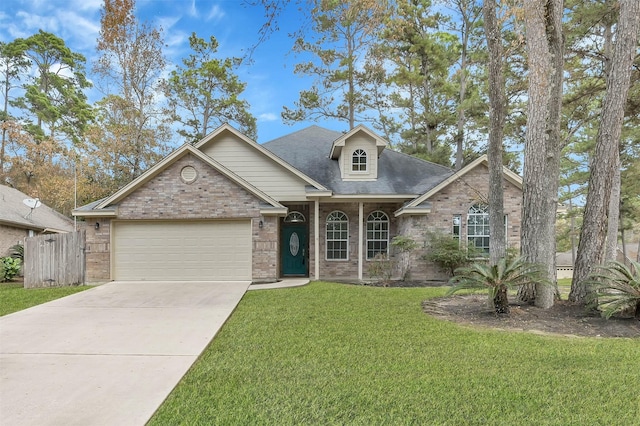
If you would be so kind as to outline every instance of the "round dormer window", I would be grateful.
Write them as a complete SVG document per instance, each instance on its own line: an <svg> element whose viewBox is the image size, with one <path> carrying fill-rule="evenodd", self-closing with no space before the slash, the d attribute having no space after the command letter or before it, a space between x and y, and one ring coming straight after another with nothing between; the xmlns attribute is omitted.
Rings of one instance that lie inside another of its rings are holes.
<svg viewBox="0 0 640 426"><path fill-rule="evenodd" d="M192 166L185 166L181 171L180 175L182 180L186 183L189 184L194 182L197 178L197 173L196 169Z"/></svg>

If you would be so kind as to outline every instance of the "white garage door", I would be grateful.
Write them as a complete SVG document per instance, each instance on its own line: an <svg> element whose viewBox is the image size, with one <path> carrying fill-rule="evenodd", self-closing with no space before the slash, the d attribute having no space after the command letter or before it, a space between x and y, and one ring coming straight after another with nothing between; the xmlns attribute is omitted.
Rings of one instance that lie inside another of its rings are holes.
<svg viewBox="0 0 640 426"><path fill-rule="evenodd" d="M241 221L219 221L145 222L141 221L115 222L113 243L114 261L114 280L157 280L166 281L177 280L194 281L251 280L251 224L249 220Z"/></svg>

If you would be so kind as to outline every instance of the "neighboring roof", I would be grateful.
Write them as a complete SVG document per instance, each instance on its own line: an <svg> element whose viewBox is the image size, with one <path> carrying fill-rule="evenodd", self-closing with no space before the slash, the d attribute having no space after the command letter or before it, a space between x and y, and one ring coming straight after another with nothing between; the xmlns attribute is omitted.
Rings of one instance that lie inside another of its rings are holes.
<svg viewBox="0 0 640 426"><path fill-rule="evenodd" d="M73 215L80 216L95 215L101 213L114 216L115 212L114 206L141 186L159 174L169 166L188 153L193 155L213 168L229 179L245 189L266 204L267 210L283 212L287 209L271 197L260 190L229 170L221 164L194 147L192 144L185 144L174 151L127 185L109 197L102 199L81 207L74 210Z"/></svg>
<svg viewBox="0 0 640 426"><path fill-rule="evenodd" d="M22 202L31 197L11 187L0 185L0 224L41 232L45 230L49 232L72 232L74 229L73 221L47 206L43 204L32 210Z"/></svg>
<svg viewBox="0 0 640 426"><path fill-rule="evenodd" d="M556 253L556 264L558 267L563 266L573 266L573 257L572 252L570 249L569 251ZM633 242L631 243L626 243L624 246L624 253L626 253L626 257L631 260L636 261L638 254L639 242ZM620 244L618 244L618 261L620 261L623 253L623 246Z"/></svg>
<svg viewBox="0 0 640 426"><path fill-rule="evenodd" d="M559 266L573 266L573 256L571 251L567 251L567 252L556 253L556 265Z"/></svg>
<svg viewBox="0 0 640 426"><path fill-rule="evenodd" d="M342 139L345 134L314 125L263 144L265 148L305 174L334 192L334 196L345 195L403 196L409 198L426 192L454 173L451 169L388 149L382 150L378 162L378 178L374 181L342 181L338 163L330 158L334 142Z"/></svg>

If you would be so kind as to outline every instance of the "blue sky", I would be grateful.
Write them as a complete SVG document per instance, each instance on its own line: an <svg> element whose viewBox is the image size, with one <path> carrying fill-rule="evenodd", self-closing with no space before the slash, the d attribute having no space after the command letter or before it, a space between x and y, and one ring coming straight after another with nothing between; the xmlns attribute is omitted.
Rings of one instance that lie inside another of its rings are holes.
<svg viewBox="0 0 640 426"><path fill-rule="evenodd" d="M244 0L136 0L136 15L139 20L151 22L162 27L167 46L165 53L169 61L176 64L190 53L188 38L192 32L207 40L212 34L218 40L220 57L243 56L258 40L260 28L265 21L263 8L246 5ZM292 107L301 90L311 85L312 79L296 76L293 72L294 65L302 60L290 51L293 41L288 34L298 29L301 23L301 16L293 6L279 21L280 31L258 46L253 55L253 63L236 71L243 82L248 83L243 97L251 104L251 112L258 120L258 142L264 142L314 124L337 130L346 130L346 124L334 122L313 122L299 123L293 126L286 125L281 121L280 113L284 105ZM28 37L41 29L61 37L72 50L86 55L89 78L92 60L96 59L95 47L100 27L101 0L3 0L0 5L0 41L8 42L20 37ZM101 95L95 89L89 95L92 101L98 100Z"/></svg>

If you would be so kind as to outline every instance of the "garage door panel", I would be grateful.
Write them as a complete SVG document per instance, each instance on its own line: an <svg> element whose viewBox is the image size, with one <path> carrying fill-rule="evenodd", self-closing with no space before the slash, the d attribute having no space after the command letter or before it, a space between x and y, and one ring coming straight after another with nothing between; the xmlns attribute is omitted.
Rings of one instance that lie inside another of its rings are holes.
<svg viewBox="0 0 640 426"><path fill-rule="evenodd" d="M160 222L124 221L114 223L114 278L121 280L251 280L251 224L249 220L241 221L206 221Z"/></svg>

